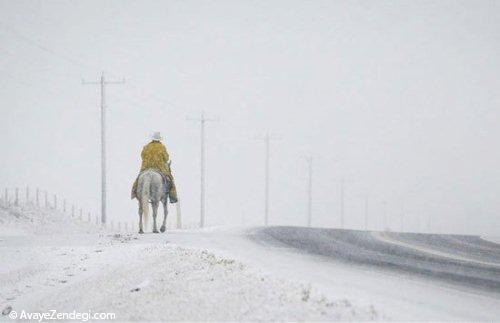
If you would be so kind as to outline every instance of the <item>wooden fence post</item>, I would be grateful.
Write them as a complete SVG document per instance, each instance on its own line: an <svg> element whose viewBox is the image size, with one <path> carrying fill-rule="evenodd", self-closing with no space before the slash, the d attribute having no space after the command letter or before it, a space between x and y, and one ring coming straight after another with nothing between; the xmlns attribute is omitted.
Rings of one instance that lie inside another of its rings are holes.
<svg viewBox="0 0 500 323"><path fill-rule="evenodd" d="M57 196L58 195L54 194L54 204L53 208L56 210L57 210Z"/></svg>
<svg viewBox="0 0 500 323"><path fill-rule="evenodd" d="M15 193L15 205L18 206L19 204L19 190L16 186Z"/></svg>
<svg viewBox="0 0 500 323"><path fill-rule="evenodd" d="M66 213L66 199L63 199L63 212Z"/></svg>
<svg viewBox="0 0 500 323"><path fill-rule="evenodd" d="M26 189L26 203L27 205L30 201L30 195L29 186L27 186Z"/></svg>

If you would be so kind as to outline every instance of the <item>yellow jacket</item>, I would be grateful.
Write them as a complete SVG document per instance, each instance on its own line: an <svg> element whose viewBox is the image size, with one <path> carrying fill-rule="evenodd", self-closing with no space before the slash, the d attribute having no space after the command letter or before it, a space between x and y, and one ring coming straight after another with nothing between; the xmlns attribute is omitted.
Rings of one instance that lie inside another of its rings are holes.
<svg viewBox="0 0 500 323"><path fill-rule="evenodd" d="M166 175L171 176L170 168L168 164L169 159L169 155L165 147L161 142L157 141L152 141L144 147L141 154L142 159L141 172L149 168L153 168L157 169L162 173Z"/></svg>

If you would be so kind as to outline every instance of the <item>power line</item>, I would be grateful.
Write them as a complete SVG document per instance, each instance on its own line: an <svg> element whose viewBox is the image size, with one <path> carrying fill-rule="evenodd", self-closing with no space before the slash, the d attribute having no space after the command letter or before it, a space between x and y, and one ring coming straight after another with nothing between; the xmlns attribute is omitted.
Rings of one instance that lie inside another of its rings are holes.
<svg viewBox="0 0 500 323"><path fill-rule="evenodd" d="M6 76L12 80L30 88L31 88L40 92L41 93L37 93L37 97L42 96L53 99L54 96L56 96L60 95L60 93L55 91L51 88L41 88L20 78L5 70L0 70L0 73L5 76ZM39 104L40 102L33 98L28 96L23 99L29 98L28 99L28 100L36 102L36 104Z"/></svg>
<svg viewBox="0 0 500 323"><path fill-rule="evenodd" d="M16 31L10 27L6 24L0 21L0 27L4 32L8 33L16 38L21 41L52 55L53 56L73 65L78 67L92 70L96 71L100 69L98 69L66 55L58 53L58 52ZM179 106L166 99L158 97L158 96L152 93L147 94L147 98L151 99L163 105L169 105L175 108L179 108ZM138 96L145 98L143 88ZM142 106L142 104L130 103L133 105ZM139 92L136 91L136 96ZM110 74L113 76L113 73Z"/></svg>
<svg viewBox="0 0 500 323"><path fill-rule="evenodd" d="M37 42L29 38L14 30L4 23L0 21L0 27L3 31L8 33L18 39L39 49L43 51L61 59L73 65L77 66L81 68L92 68L72 58L65 56L67 55L62 55L45 46L44 46Z"/></svg>

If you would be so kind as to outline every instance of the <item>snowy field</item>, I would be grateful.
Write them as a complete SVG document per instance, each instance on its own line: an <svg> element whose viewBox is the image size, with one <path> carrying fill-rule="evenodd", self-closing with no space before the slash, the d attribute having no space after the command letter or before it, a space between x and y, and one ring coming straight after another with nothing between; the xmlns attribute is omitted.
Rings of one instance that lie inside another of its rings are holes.
<svg viewBox="0 0 500 323"><path fill-rule="evenodd" d="M192 248L169 242L168 235L154 235L118 234L97 230L88 225L71 222L64 216L50 210L40 211L29 208L2 209L1 217L3 228L1 239L0 260L2 264L0 276L2 310L12 307L12 311L43 312L50 310L61 312L115 312L118 320L190 320L203 321L208 320L223 321L312 320L316 321L329 320L375 320L384 318L371 306L358 305L341 296L330 299L308 285L267 274L256 268L228 257L223 257L202 248Z"/></svg>
<svg viewBox="0 0 500 323"><path fill-rule="evenodd" d="M118 321L350 321L438 320L443 321L491 321L500 318L500 293L413 274L335 259L278 241L280 229L273 229L274 239L266 229L218 228L199 230L169 231L165 234L121 234L102 230L85 223L71 220L56 211L24 207L0 209L1 230L0 235L0 285L1 309L6 313L15 311L42 312L53 310L60 312L113 312ZM8 315L4 315L1 320L9 320Z"/></svg>

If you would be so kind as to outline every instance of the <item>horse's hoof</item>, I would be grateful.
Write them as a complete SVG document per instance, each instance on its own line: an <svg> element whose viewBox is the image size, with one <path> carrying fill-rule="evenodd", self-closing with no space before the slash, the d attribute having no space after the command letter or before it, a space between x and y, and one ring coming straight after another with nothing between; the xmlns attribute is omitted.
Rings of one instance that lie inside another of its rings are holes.
<svg viewBox="0 0 500 323"><path fill-rule="evenodd" d="M153 233L159 233L159 231L157 230L153 230Z"/></svg>
<svg viewBox="0 0 500 323"><path fill-rule="evenodd" d="M143 230L139 230L139 234L144 234L144 231Z"/></svg>
<svg viewBox="0 0 500 323"><path fill-rule="evenodd" d="M160 229L160 230L163 234L165 232L165 228L163 225Z"/></svg>

